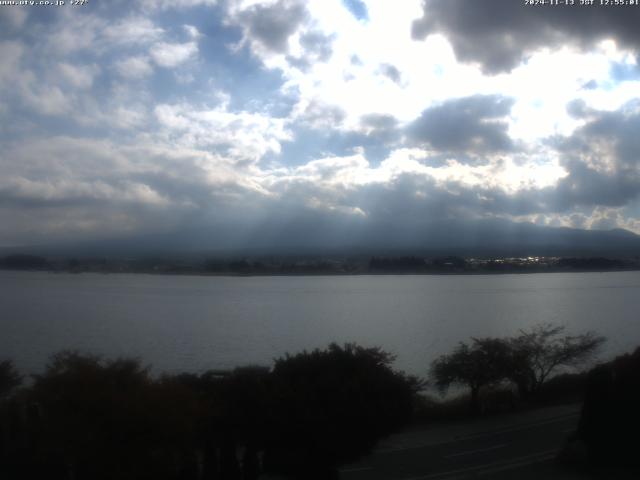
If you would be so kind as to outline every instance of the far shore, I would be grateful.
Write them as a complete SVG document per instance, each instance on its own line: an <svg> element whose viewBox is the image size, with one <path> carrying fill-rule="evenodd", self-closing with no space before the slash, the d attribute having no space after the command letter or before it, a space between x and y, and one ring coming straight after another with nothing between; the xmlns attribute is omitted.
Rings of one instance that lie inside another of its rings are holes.
<svg viewBox="0 0 640 480"><path fill-rule="evenodd" d="M640 257L625 258L534 256L481 258L450 255L442 256L399 255L391 256L370 256L362 254L358 256L263 255L218 257L212 256L187 256L153 255L133 257L50 257L28 254L15 254L0 258L0 269L19 271L46 271L56 273L124 273L242 277L273 276L338 276L383 275L475 275L633 271L640 270Z"/></svg>
<svg viewBox="0 0 640 480"><path fill-rule="evenodd" d="M560 269L493 271L487 270L463 271L439 271L376 272L365 271L359 272L251 272L247 273L233 272L180 271L136 270L64 270L42 269L20 269L0 268L0 271L59 274L77 275L82 274L120 275L125 274L169 276L231 277L229 278L246 277L349 277L374 276L468 276L519 275L561 273L609 273L632 272L640 271L640 267L632 268L606 269Z"/></svg>

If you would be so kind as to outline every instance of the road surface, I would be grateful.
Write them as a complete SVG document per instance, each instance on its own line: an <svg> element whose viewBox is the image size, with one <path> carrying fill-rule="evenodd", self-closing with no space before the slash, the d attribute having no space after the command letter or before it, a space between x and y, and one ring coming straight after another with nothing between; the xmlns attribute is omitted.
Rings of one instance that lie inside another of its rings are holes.
<svg viewBox="0 0 640 480"><path fill-rule="evenodd" d="M553 459L564 444L569 434L576 429L579 416L579 406L572 405L477 422L473 424L442 427L409 432L391 437L371 455L360 462L341 469L341 480L449 480L457 478L523 478L536 469L545 468L544 464L553 469Z"/></svg>

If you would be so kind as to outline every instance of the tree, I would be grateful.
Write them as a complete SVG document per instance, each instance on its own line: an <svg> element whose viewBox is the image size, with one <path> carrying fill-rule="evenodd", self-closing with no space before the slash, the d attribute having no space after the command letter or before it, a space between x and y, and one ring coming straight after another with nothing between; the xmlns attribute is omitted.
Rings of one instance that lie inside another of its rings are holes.
<svg viewBox="0 0 640 480"><path fill-rule="evenodd" d="M480 410L479 392L481 387L499 382L506 377L508 361L510 354L510 349L508 343L502 339L490 338L473 338L471 344L461 342L451 354L441 356L431 363L431 375L440 391L444 394L453 383L469 387L471 391L470 406L472 414L478 414Z"/></svg>
<svg viewBox="0 0 640 480"><path fill-rule="evenodd" d="M574 336L562 334L566 327L542 323L511 338L495 338L473 339L470 344L462 343L450 354L439 357L431 364L431 376L440 390L445 392L452 383L467 386L471 389L471 408L473 413L478 413L480 408L479 395L481 387L509 379L516 385L521 398L526 398L536 394L545 381L562 367L578 367L592 358L606 339L590 332Z"/></svg>
<svg viewBox="0 0 640 480"><path fill-rule="evenodd" d="M337 466L352 461L369 452L380 438L396 430L409 420L413 407L413 397L421 385L419 380L392 369L393 356L378 348L366 348L351 344L340 346L332 343L327 349L301 353L276 360L272 375L272 401L270 417L271 429L265 453L265 467L271 473L287 474L296 478L337 478Z"/></svg>
<svg viewBox="0 0 640 480"><path fill-rule="evenodd" d="M22 376L17 371L12 361L10 360L6 360L1 362L0 363L0 399L1 399L10 394L13 389L22 383Z"/></svg>
<svg viewBox="0 0 640 480"><path fill-rule="evenodd" d="M575 336L567 335L562 335L565 330L565 326L555 326L551 324L540 324L527 331L522 330L518 336L508 340L510 348L510 356L507 377L515 383L521 396L526 397L535 394L549 377L561 367L576 367L592 359L606 339L591 332Z"/></svg>
<svg viewBox="0 0 640 480"><path fill-rule="evenodd" d="M38 451L33 452L33 459L45 459L66 472L65 477L100 479L123 478L150 479L175 478L176 472L186 467L185 454L193 450L193 439L196 426L191 406L195 400L188 390L167 381L156 382L150 376L149 369L134 359L103 360L99 357L75 352L61 352L52 357L44 373L34 376L34 383L29 392L29 402L40 407ZM46 478L58 478L52 474Z"/></svg>

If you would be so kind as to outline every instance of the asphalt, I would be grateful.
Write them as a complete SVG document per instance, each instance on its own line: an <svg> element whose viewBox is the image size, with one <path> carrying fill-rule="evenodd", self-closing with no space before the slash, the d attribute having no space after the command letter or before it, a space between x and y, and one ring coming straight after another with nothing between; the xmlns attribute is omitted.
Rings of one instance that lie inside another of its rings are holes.
<svg viewBox="0 0 640 480"><path fill-rule="evenodd" d="M371 455L359 462L342 468L340 473L343 480L442 480L473 478L516 478L520 480L527 478L582 478L574 473L561 471L554 460L570 433L576 429L579 416L579 405L569 405L487 419L469 423L410 430L391 437L381 444Z"/></svg>

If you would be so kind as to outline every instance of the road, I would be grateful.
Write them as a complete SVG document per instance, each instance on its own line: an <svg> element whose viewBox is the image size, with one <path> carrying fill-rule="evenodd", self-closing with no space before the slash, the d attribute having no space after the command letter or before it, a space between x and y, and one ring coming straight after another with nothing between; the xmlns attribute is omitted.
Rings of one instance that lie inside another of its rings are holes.
<svg viewBox="0 0 640 480"><path fill-rule="evenodd" d="M579 406L568 406L498 419L476 423L469 427L460 426L449 428L440 427L429 430L408 432L391 438L383 444L371 455L360 462L341 469L341 480L450 480L456 478L522 478L527 471L546 463L550 464L570 433L576 429L579 415Z"/></svg>

